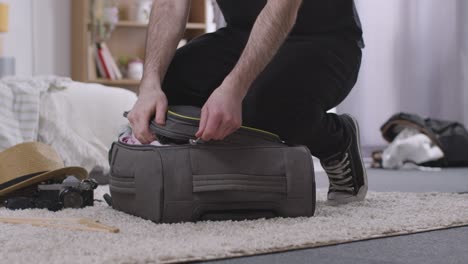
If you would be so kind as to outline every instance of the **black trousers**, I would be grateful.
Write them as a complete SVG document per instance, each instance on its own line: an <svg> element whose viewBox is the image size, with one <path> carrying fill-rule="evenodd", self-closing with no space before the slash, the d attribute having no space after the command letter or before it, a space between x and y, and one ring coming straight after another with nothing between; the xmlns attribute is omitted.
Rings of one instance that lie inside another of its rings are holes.
<svg viewBox="0 0 468 264"><path fill-rule="evenodd" d="M325 112L338 105L349 93L356 82L361 60L361 51L355 40L342 35L291 36L287 39L270 63L253 84L243 102L243 125L259 128L275 133L288 143L306 145L314 156L323 159L343 150L348 137L338 115ZM203 35L195 39L177 51L165 77L163 87L170 105L193 105L202 107L214 89L218 87L236 64L248 40L249 32L231 28L222 28L216 32Z"/></svg>

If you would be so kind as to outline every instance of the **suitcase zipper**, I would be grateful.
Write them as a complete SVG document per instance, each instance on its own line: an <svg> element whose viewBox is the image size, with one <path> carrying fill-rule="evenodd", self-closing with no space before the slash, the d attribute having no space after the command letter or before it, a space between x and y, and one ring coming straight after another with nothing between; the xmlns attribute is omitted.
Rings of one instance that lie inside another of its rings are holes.
<svg viewBox="0 0 468 264"><path fill-rule="evenodd" d="M254 132L259 133L270 136L270 137L274 137L276 140L281 141L279 136L278 135L271 132L259 129L246 126L241 126L241 129L243 129ZM169 110L168 113L168 118L170 117L169 114L175 117L180 117L176 120L183 121L189 120L193 121L196 121L198 126L198 122L200 121L200 118L198 118L182 115ZM193 125L195 123L188 123Z"/></svg>
<svg viewBox="0 0 468 264"><path fill-rule="evenodd" d="M189 141L187 142L193 145L200 143L204 142L196 140L195 136L190 134L177 133L173 131L164 128L164 126L160 126L155 124L153 120L150 124L150 127L159 134L166 137L178 140ZM241 126L238 131L242 133L244 131L261 137L267 140L284 144L285 142L276 134L263 130L246 126ZM165 117L169 120L174 120L180 123L192 126L198 126L200 118L193 117L180 114L170 110L168 110L167 117ZM129 112L125 112L124 115L126 118Z"/></svg>

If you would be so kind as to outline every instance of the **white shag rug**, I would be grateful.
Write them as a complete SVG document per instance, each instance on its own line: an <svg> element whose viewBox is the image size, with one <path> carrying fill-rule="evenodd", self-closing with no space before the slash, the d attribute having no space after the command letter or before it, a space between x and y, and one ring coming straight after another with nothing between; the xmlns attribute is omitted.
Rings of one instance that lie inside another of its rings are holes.
<svg viewBox="0 0 468 264"><path fill-rule="evenodd" d="M73 231L55 228L34 227L27 225L0 224L0 254L2 263L173 263L185 261L205 260L249 255L336 244L365 239L411 233L457 226L468 225L468 194L428 193L382 193L370 192L366 201L337 207L328 206L325 202L326 192L322 190L318 192L317 210L315 217L288 219L281 218L266 220L187 223L179 224L157 224L113 210L103 202L97 202L96 206L83 209L69 209L54 213L44 210L9 211L4 208L0 208L0 217L89 217L106 224L120 228L120 234L83 231ZM107 186L98 187L96 198L100 198L108 191Z"/></svg>

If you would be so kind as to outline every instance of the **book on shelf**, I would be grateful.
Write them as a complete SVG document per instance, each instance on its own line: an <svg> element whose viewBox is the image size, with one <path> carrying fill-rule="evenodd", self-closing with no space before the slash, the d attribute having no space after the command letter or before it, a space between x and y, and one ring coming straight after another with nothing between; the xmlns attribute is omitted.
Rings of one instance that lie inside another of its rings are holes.
<svg viewBox="0 0 468 264"><path fill-rule="evenodd" d="M100 43L97 43L97 56L103 70L103 75L101 71L101 77L107 78L108 79L115 80L115 76L113 79L113 75L111 75L109 64L108 66L104 57L104 53Z"/></svg>
<svg viewBox="0 0 468 264"><path fill-rule="evenodd" d="M119 68L106 43L102 42L104 43L101 43L101 46L104 52L104 56L106 60L110 65L111 71L115 76L117 80L121 80L123 77L121 72Z"/></svg>
<svg viewBox="0 0 468 264"><path fill-rule="evenodd" d="M95 80L97 77L97 67L95 59L95 49L94 45L89 45L88 48L88 61L87 59L88 65L87 70L88 70L87 74L88 76L88 80Z"/></svg>
<svg viewBox="0 0 468 264"><path fill-rule="evenodd" d="M102 64L101 59L99 55L99 52L96 44L94 47L94 53L96 68L98 75L100 78L104 78L106 79L108 78L104 69L104 67Z"/></svg>
<svg viewBox="0 0 468 264"><path fill-rule="evenodd" d="M99 75L102 78L113 80L121 80L123 77L121 72L117 65L117 64L110 51L106 44L103 42L99 43L96 43L95 56L96 64Z"/></svg>

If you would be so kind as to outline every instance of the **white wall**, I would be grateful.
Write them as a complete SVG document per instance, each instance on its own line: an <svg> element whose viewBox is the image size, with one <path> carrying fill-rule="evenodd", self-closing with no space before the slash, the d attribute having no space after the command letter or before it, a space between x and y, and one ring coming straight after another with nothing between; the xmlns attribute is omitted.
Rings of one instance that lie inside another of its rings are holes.
<svg viewBox="0 0 468 264"><path fill-rule="evenodd" d="M1 1L10 5L10 30L5 36L5 54L16 58L16 74L28 76L35 75L46 75L51 74L65 76L70 76L70 0L3 0Z"/></svg>
<svg viewBox="0 0 468 264"><path fill-rule="evenodd" d="M463 91L464 110L464 114L463 118L464 124L468 125L468 1L460 0L459 16L460 20L460 24L463 25L460 31L461 41L461 64L462 86L466 88Z"/></svg>
<svg viewBox="0 0 468 264"><path fill-rule="evenodd" d="M33 22L33 39L34 43L33 48L34 59L33 70L33 75L40 75L51 74L63 76L70 76L71 72L71 58L70 45L71 37L70 32L71 24L71 0L32 0Z"/></svg>
<svg viewBox="0 0 468 264"><path fill-rule="evenodd" d="M460 52L460 28L462 24L460 20L459 3L467 0L447 0L443 1L435 0L356 0L357 5L363 25L366 44L360 76L357 84L350 96L338 108L338 112L349 112L357 116L362 128L363 145L380 145L384 143L379 130L380 126L393 114L401 111L414 113L426 116L462 121L466 112L463 107L468 101L460 95L466 90L462 84Z"/></svg>
<svg viewBox="0 0 468 264"><path fill-rule="evenodd" d="M10 5L9 23L9 32L4 36L5 42L5 56L13 56L16 60L16 71L17 75L32 75L33 71L32 58L32 15L31 0L1 0Z"/></svg>
<svg viewBox="0 0 468 264"><path fill-rule="evenodd" d="M358 0L356 3L359 11L364 30L364 35L366 46L363 52L362 66L357 84L349 96L338 108L338 112L343 112L352 113L359 121L361 128L361 135L366 144L373 145L381 143L380 137L376 131L378 131L378 122L374 120L382 121L389 117L390 114L398 110L399 93L392 88L398 85L395 78L397 74L396 69L391 65L395 62L394 51L395 47L393 46L394 40L398 34L400 23L397 18L400 10L398 5L400 1L372 1Z"/></svg>

